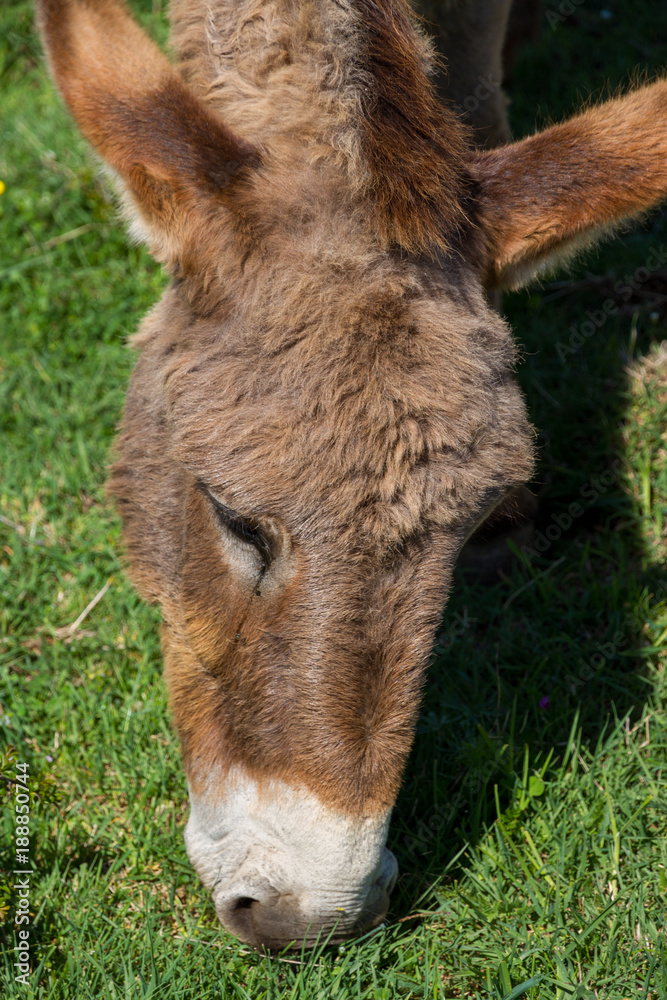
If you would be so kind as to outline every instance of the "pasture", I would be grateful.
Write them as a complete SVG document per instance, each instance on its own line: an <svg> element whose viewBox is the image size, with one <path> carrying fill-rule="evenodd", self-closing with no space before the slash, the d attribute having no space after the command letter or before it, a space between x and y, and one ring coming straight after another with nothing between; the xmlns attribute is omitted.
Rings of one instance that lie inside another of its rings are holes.
<svg viewBox="0 0 667 1000"><path fill-rule="evenodd" d="M513 567L488 585L460 573L438 635L416 741L388 840L402 870L386 926L340 948L263 958L220 929L213 907L185 855L186 787L162 683L158 615L139 600L124 575L117 519L104 494L105 471L133 357L124 342L164 287L165 277L142 248L128 246L106 183L47 78L28 3L8 2L0 9L1 128L0 382L2 434L0 488L0 763L5 804L0 849L0 915L3 935L2 996L50 998L374 998L667 998L667 678L667 453L667 215L656 213L537 289L505 298L505 309L525 353L519 374L539 436L539 467L532 487L540 502L534 545L517 553ZM667 65L667 11L589 0L544 6L539 43L522 51L512 78L510 120L516 137L629 80L638 67L654 73ZM30 986L15 982L15 860L11 761L28 763L33 789L30 846ZM131 4L155 38L167 37L160 0Z"/></svg>

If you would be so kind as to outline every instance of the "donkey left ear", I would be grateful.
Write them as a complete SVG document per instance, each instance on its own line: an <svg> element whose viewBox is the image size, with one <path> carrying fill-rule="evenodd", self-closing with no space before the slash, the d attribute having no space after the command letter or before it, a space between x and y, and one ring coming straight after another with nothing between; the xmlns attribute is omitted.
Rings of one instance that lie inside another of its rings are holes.
<svg viewBox="0 0 667 1000"><path fill-rule="evenodd" d="M485 287L517 289L544 271L551 269L626 220L642 213L667 196L667 80L661 80L622 97L603 103L562 124L515 143L475 155L471 169L479 185L478 216L482 248L478 262Z"/></svg>
<svg viewBox="0 0 667 1000"><path fill-rule="evenodd" d="M159 49L139 27L120 0L37 0L39 22L53 76L82 132L122 180L129 197L135 225L160 261L180 264L201 254L201 221L218 208L235 211L235 191L243 174L259 163L255 149L235 136L190 90Z"/></svg>

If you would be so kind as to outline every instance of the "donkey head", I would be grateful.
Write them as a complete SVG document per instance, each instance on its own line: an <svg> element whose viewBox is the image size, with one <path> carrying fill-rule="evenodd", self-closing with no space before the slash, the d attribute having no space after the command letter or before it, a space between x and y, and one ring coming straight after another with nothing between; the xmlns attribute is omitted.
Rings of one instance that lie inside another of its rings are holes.
<svg viewBox="0 0 667 1000"><path fill-rule="evenodd" d="M467 536L507 491L531 475L532 435L512 372L514 352L507 325L487 304L484 287L515 287L601 231L658 200L667 190L666 83L657 83L526 140L485 153L475 151L455 114L437 103L428 75L431 53L402 0L184 0L173 5L174 41L182 61L177 73L116 0L41 0L41 25L55 80L85 134L116 174L132 226L173 274L171 285L134 340L141 354L131 382L111 485L122 515L133 577L142 593L162 606L166 676L192 799L185 843L225 925L250 944L278 947L331 933L334 941L369 927L384 917L397 867L383 843L410 745L433 631L442 612L456 555Z"/></svg>

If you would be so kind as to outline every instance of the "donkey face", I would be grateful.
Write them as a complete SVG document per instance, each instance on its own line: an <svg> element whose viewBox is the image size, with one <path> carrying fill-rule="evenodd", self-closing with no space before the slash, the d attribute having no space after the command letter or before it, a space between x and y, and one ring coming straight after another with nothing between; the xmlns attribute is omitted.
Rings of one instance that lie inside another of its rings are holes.
<svg viewBox="0 0 667 1000"><path fill-rule="evenodd" d="M142 354L130 388L112 489L120 501L135 577L143 592L162 601L165 616L164 647L173 714L181 737L193 808L186 838L191 859L213 893L222 921L247 939L279 944L337 924L340 934L365 927L383 916L396 865L383 844L416 719L424 663L443 607L456 551L487 509L530 469L529 433L520 396L507 372L513 353L505 326L474 290L464 299L443 275L426 282L410 265L347 277L350 305L335 302L339 289L319 291L325 305L311 304L312 323L286 341L261 309L229 321L196 318L178 290L172 290L144 328ZM332 309L331 326L318 311Z"/></svg>
<svg viewBox="0 0 667 1000"><path fill-rule="evenodd" d="M143 595L163 606L166 677L190 788L191 812L185 843L225 925L251 944L278 947L330 933L335 940L372 926L384 917L397 866L383 843L409 748L433 629L441 615L457 550L490 508L531 473L531 433L512 374L513 350L507 325L487 305L482 286L515 285L602 228L656 201L666 190L664 121L667 87L659 83L525 141L483 154L471 150L454 115L438 107L425 72L430 54L399 1L245 7L175 5L175 34L188 86L113 0L70 0L52 8L44 0L42 24L54 75L83 130L119 175L133 223L175 279L134 340L141 353L130 388L110 487L120 506L133 576Z"/></svg>

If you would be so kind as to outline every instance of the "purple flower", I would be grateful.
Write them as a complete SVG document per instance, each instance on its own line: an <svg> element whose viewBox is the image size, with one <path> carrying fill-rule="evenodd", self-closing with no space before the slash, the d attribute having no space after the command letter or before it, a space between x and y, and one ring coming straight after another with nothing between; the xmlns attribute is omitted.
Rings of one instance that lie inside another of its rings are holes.
<svg viewBox="0 0 667 1000"><path fill-rule="evenodd" d="M53 757L49 755L46 755L46 759L48 762L52 762L53 761Z"/></svg>
<svg viewBox="0 0 667 1000"><path fill-rule="evenodd" d="M550 706L550 701L549 696L544 696L539 700L539 705L540 709L548 709Z"/></svg>

